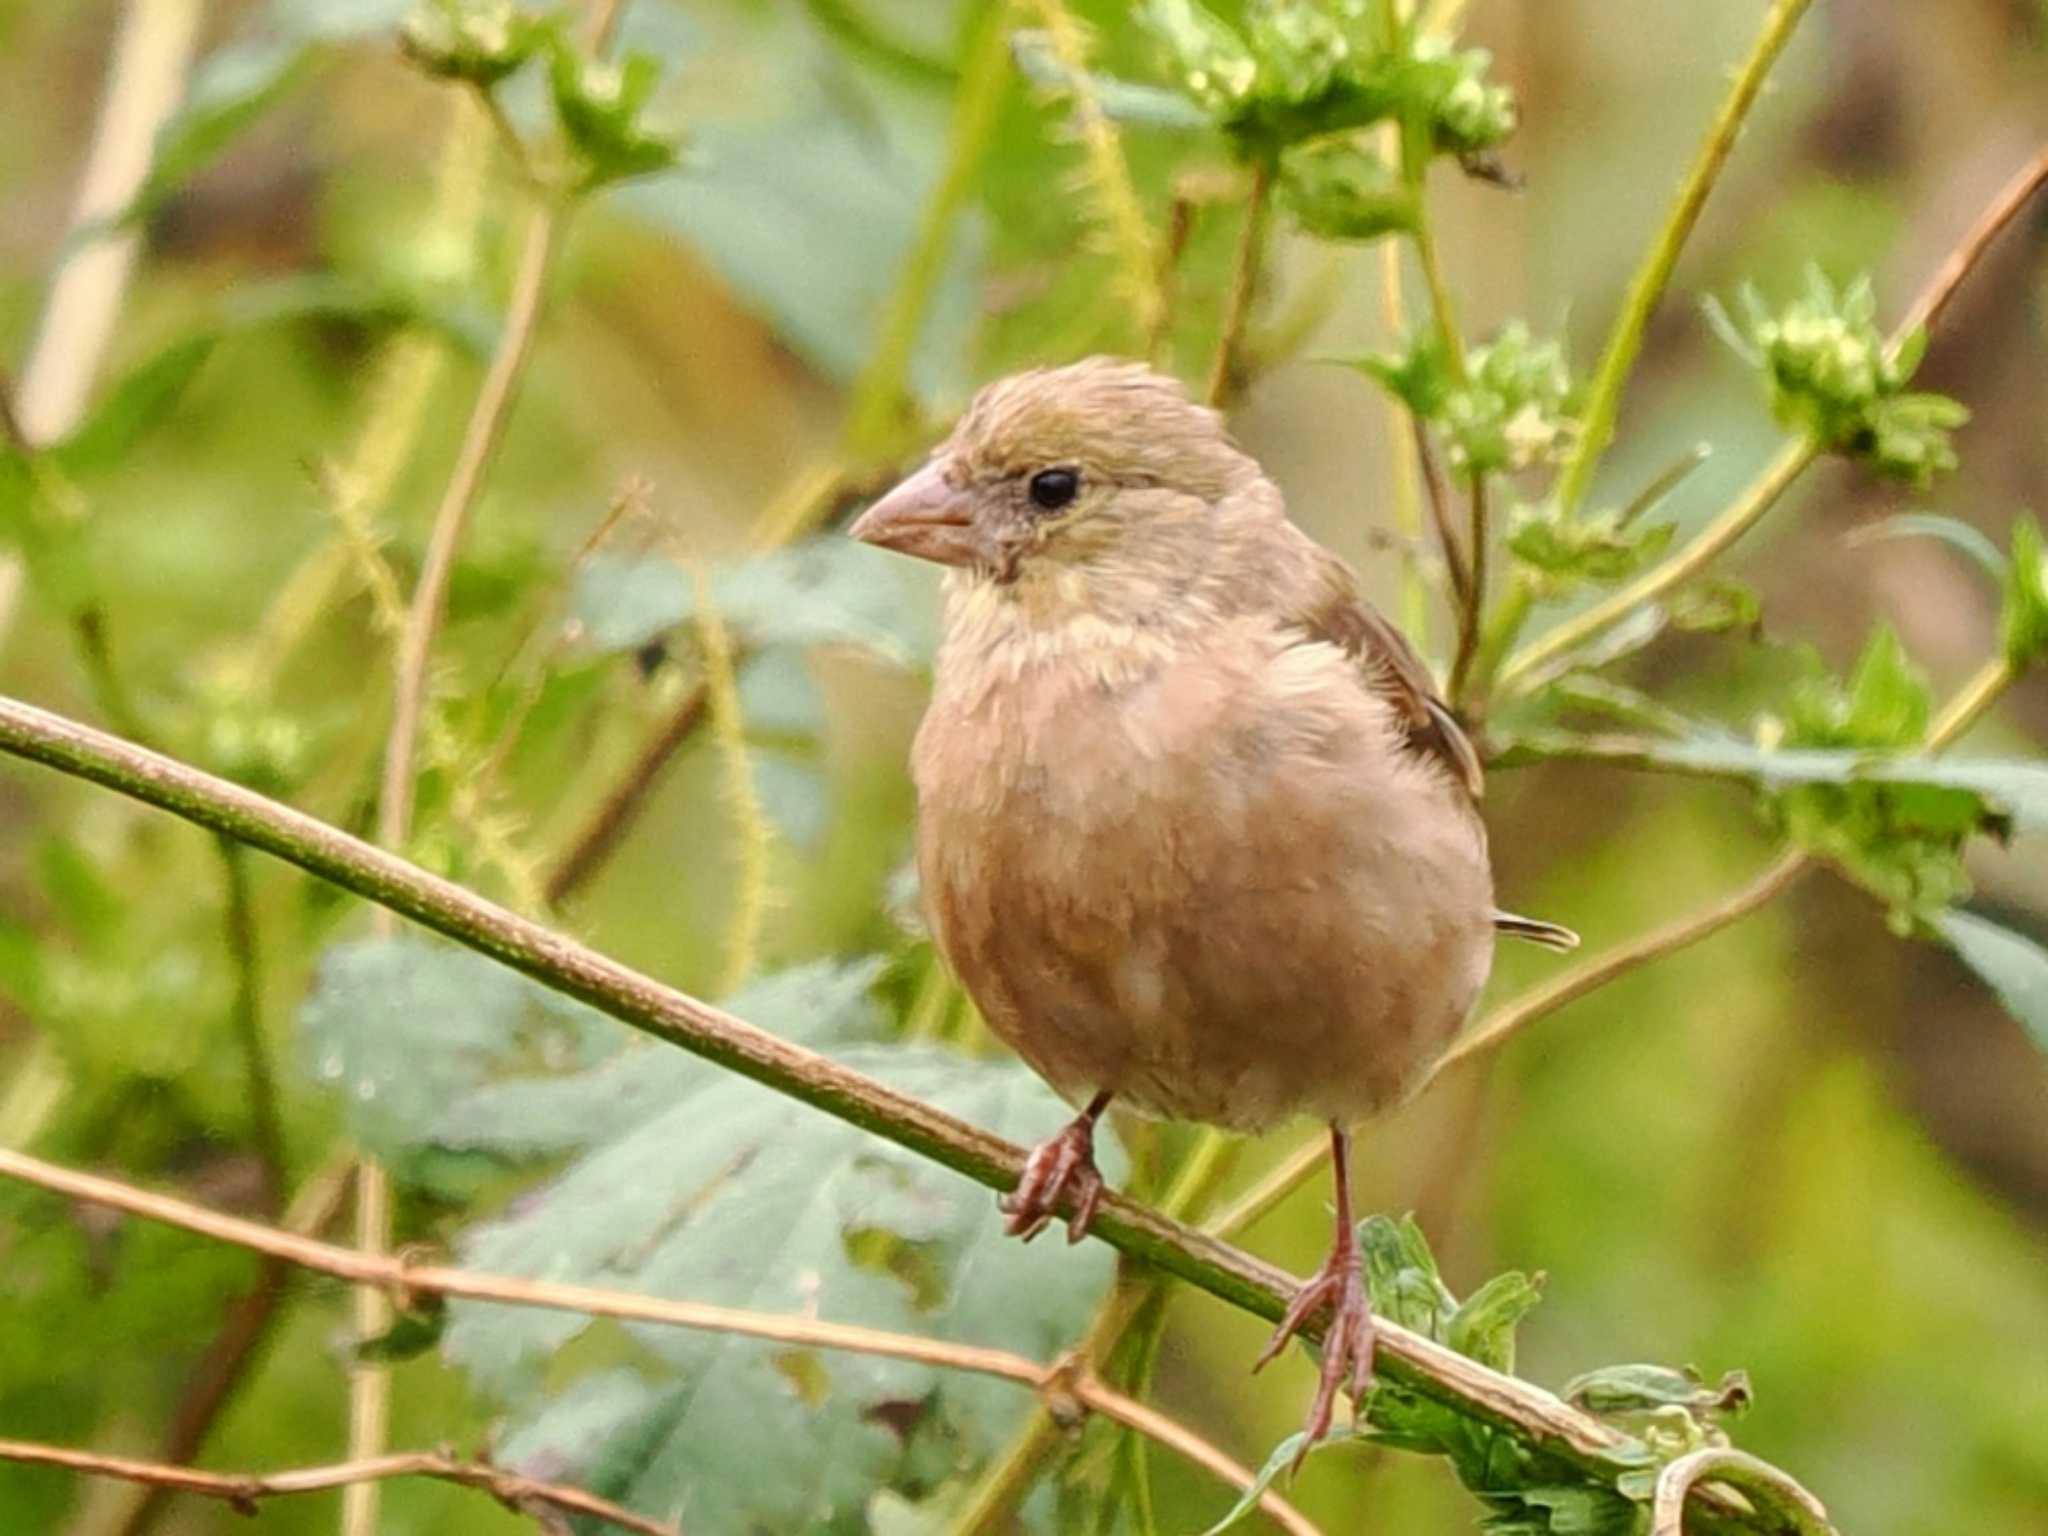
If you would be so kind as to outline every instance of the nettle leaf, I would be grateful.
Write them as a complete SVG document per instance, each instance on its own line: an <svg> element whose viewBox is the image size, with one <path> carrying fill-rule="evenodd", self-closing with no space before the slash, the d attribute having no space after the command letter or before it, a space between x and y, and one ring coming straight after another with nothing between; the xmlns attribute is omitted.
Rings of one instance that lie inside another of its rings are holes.
<svg viewBox="0 0 2048 1536"><path fill-rule="evenodd" d="M1739 1414L1749 1408L1753 1396L1746 1372L1730 1372L1717 1384L1707 1385L1693 1368L1678 1370L1656 1364L1623 1364L1584 1373L1568 1382L1560 1395L1596 1416L1607 1417L1654 1413L1674 1407L1703 1420Z"/></svg>
<svg viewBox="0 0 2048 1536"><path fill-rule="evenodd" d="M517 1069L559 1068L592 1059L597 1048L618 1038L616 1023L471 951L413 935L345 942L327 950L299 1017L302 1049L312 1075L338 1092L352 1134L368 1148L408 1172L426 1131L454 1101L494 1077Z"/></svg>
<svg viewBox="0 0 2048 1536"><path fill-rule="evenodd" d="M1992 988L2004 1005L2040 1048L2048 1052L2048 950L2033 940L1983 918L1961 911L1950 911L1936 916L1934 925L1962 959Z"/></svg>
<svg viewBox="0 0 2048 1536"><path fill-rule="evenodd" d="M936 644L931 601L910 588L901 560L855 541L828 536L717 568L711 579L711 597L721 618L744 648L846 644L862 647L902 666L928 659ZM604 651L631 650L696 617L697 585L670 560L599 554L584 563L577 573L570 609L590 645Z"/></svg>
<svg viewBox="0 0 2048 1536"><path fill-rule="evenodd" d="M2005 567L2005 592L2001 626L2004 654L2015 668L2031 665L2048 653L2048 555L2039 526L2031 517L2023 517L2014 524L2010 562Z"/></svg>
<svg viewBox="0 0 2048 1536"><path fill-rule="evenodd" d="M677 1053L642 1049L582 1074L488 1090L444 1119L438 1145L578 1151L567 1170L461 1242L463 1262L491 1271L571 1280L776 1313L800 1313L1053 1356L1080 1330L1113 1276L1106 1249L1025 1248L1001 1239L999 1211L985 1191L848 1125ZM542 1389L553 1356L592 1330L587 1319L457 1304L446 1338L447 1355L512 1403L513 1430L499 1457L519 1469L565 1476L695 1531L816 1529L853 1516L916 1455L926 1465L932 1446L963 1465L989 1452L1030 1404L1012 1385L895 1360L788 1349L727 1335L626 1325L639 1364L555 1394ZM919 1048L872 1046L841 1051L841 1058L959 1116L1021 1140L1049 1133L1068 1113L1028 1071Z"/></svg>

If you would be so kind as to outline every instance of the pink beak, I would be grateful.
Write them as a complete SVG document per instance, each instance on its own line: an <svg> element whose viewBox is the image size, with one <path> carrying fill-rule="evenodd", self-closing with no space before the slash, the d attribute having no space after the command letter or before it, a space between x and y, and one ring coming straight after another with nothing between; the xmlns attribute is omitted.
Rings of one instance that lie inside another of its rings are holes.
<svg viewBox="0 0 2048 1536"><path fill-rule="evenodd" d="M973 504L967 492L950 484L945 476L945 460L935 458L867 508L848 530L851 536L869 543L946 565L969 566L984 558L983 543L972 521Z"/></svg>

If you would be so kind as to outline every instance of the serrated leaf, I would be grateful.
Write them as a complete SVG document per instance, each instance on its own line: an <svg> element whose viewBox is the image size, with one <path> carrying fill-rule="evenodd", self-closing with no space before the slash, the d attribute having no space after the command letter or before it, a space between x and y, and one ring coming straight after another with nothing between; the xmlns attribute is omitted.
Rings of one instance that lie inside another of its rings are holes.
<svg viewBox="0 0 2048 1536"><path fill-rule="evenodd" d="M864 648L903 666L928 657L936 641L930 603L907 588L900 560L848 539L827 537L725 566L713 573L710 593L722 620L746 649L843 643ZM578 568L571 608L591 646L604 651L630 650L696 617L697 585L669 560L598 554Z"/></svg>
<svg viewBox="0 0 2048 1536"><path fill-rule="evenodd" d="M1253 1480L1226 1514L1204 1532L1202 1536L1219 1536L1232 1529L1253 1512L1279 1476L1290 1468L1301 1453L1307 1438L1306 1431L1298 1431L1279 1442L1270 1453ZM1310 1446L1311 1455L1317 1446Z"/></svg>
<svg viewBox="0 0 2048 1536"><path fill-rule="evenodd" d="M844 1123L801 1108L753 1083L693 1062L654 1093L623 1100L610 1065L560 1080L552 1103L539 1083L523 1104L537 1122L568 1127L586 1150L563 1173L461 1242L463 1261L494 1272L550 1276L775 1313L798 1313L1002 1347L1044 1359L1070 1343L1111 1280L1107 1249L1024 1248L1001 1237L999 1212L987 1192ZM965 1460L986 1454L1030 1404L1013 1386L892 1359L794 1351L734 1336L630 1325L625 1330L647 1354L652 1390L609 1421L613 1436L640 1450L622 1461L608 1442L597 1465L550 1466L636 1508L673 1514L691 1530L812 1529L854 1516L907 1456L902 1425L950 1440ZM1068 1113L1028 1071L921 1049L874 1047L840 1053L851 1064L997 1133L1030 1140L1055 1128ZM458 1304L445 1342L448 1355L513 1403L514 1445L560 1447L543 1431L562 1408L539 1391L548 1360L589 1326L585 1319ZM636 1080L671 1053L636 1052ZM1105 1172L1118 1176L1114 1144L1102 1137ZM570 1395L578 1421L588 1421L588 1403Z"/></svg>
<svg viewBox="0 0 2048 1536"><path fill-rule="evenodd" d="M1394 1218L1376 1213L1359 1224L1358 1237L1374 1312L1436 1341L1444 1341L1444 1330L1456 1306L1456 1299L1442 1283L1428 1244L1412 1217Z"/></svg>
<svg viewBox="0 0 2048 1536"><path fill-rule="evenodd" d="M1445 1341L1454 1349L1492 1370L1513 1375L1515 1356L1515 1331L1519 1321L1541 1301L1541 1279L1516 1271L1507 1271L1493 1277L1462 1301L1448 1321Z"/></svg>
<svg viewBox="0 0 2048 1536"><path fill-rule="evenodd" d="M1961 911L1950 911L1937 916L1933 922L1961 958L1987 983L2040 1049L2048 1052L2048 950L2033 940L1983 918Z"/></svg>
<svg viewBox="0 0 2048 1536"><path fill-rule="evenodd" d="M116 464L168 417L216 345L214 336L201 335L174 342L129 372L70 436L50 450L49 456L66 475L84 476Z"/></svg>
<svg viewBox="0 0 2048 1536"><path fill-rule="evenodd" d="M1679 1408L1699 1418L1739 1414L1748 1407L1753 1397L1749 1380L1745 1372L1729 1372L1717 1384L1709 1385L1693 1370L1638 1363L1605 1367L1584 1373L1567 1382L1560 1395L1591 1413L1603 1417Z"/></svg>
<svg viewBox="0 0 2048 1536"><path fill-rule="evenodd" d="M398 1163L415 1151L451 1103L519 1065L559 1067L591 1059L594 1050L620 1038L615 1022L470 951L413 935L346 942L327 950L299 1017L302 1050L313 1078L337 1092L353 1134L376 1154Z"/></svg>

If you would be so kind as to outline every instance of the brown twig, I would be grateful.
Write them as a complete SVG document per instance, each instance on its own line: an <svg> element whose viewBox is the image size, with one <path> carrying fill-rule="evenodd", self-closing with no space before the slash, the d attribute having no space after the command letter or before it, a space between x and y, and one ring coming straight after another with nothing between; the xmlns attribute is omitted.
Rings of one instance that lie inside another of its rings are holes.
<svg viewBox="0 0 2048 1536"><path fill-rule="evenodd" d="M509 1509L530 1516L537 1506L601 1519L640 1536L681 1536L676 1526L644 1517L587 1491L504 1471L481 1462L459 1461L441 1453L403 1452L327 1465L263 1474L209 1472L174 1464L144 1461L31 1442L0 1440L0 1461L61 1468L82 1474L141 1483L163 1492L180 1492L220 1499L242 1514L254 1515L261 1500L349 1487L403 1477L434 1479L488 1492Z"/></svg>
<svg viewBox="0 0 2048 1536"><path fill-rule="evenodd" d="M1784 1518L1775 1528L1793 1536L1835 1536L1835 1530L1821 1501L1785 1473L1756 1457L1730 1447L1709 1447L1677 1458L1663 1468L1656 1481L1651 1536L1683 1536L1684 1513L1688 1498L1703 1483L1724 1485L1740 1491L1752 1506L1770 1509Z"/></svg>
<svg viewBox="0 0 2048 1536"><path fill-rule="evenodd" d="M1467 613L1473 609L1472 578L1451 514L1449 489L1442 467L1423 421L1403 406L1402 411L1410 424L1426 500L1442 553L1453 602L1458 614L1462 636Z"/></svg>
<svg viewBox="0 0 2048 1536"><path fill-rule="evenodd" d="M138 1188L125 1182L64 1168L11 1150L0 1149L0 1174L82 1201L109 1207L268 1255L280 1261L401 1296L426 1294L556 1310L763 1339L788 1345L888 1357L1011 1380L1056 1399L1063 1396L1159 1442L1241 1490L1251 1485L1252 1473L1181 1424L1096 1380L1089 1371L1070 1359L1046 1365L1008 1351L823 1321L806 1316L779 1316L708 1304L414 1263L402 1255L364 1253ZM1263 1506L1290 1531L1313 1534L1314 1528L1275 1494Z"/></svg>
<svg viewBox="0 0 2048 1536"><path fill-rule="evenodd" d="M2032 160L2016 172L1955 245L1909 307L1896 332L1894 343L1937 324L1961 285L1999 235L2011 224L2038 190L2048 183L2048 147L2044 147Z"/></svg>
<svg viewBox="0 0 2048 1536"><path fill-rule="evenodd" d="M259 1355L283 1309L292 1267L285 1259L266 1255L253 1287L230 1302L215 1333L196 1358L159 1443L159 1460L176 1465L188 1464L202 1452L211 1427ZM339 1220L351 1187L354 1162L343 1155L308 1179L284 1216L283 1225L287 1232L318 1236ZM170 1490L156 1484L133 1503L76 1532L74 1536L132 1536L150 1528Z"/></svg>
<svg viewBox="0 0 2048 1536"><path fill-rule="evenodd" d="M574 895L611 856L644 809L654 787L675 755L702 725L708 714L709 691L700 681L689 688L668 715L653 728L618 782L606 793L544 880L543 897L549 908L557 908Z"/></svg>
<svg viewBox="0 0 2048 1536"><path fill-rule="evenodd" d="M1264 251L1273 173L1271 164L1263 160L1253 163L1251 184L1232 268L1231 283L1206 390L1208 404L1219 407L1225 404L1235 386L1239 355L1259 280Z"/></svg>
<svg viewBox="0 0 2048 1536"><path fill-rule="evenodd" d="M1475 473L1469 477L1467 490L1469 515L1467 553L1470 562L1467 599L1461 611L1457 646L1449 681L1449 701L1454 709L1466 704L1467 688L1479 649L1486 598L1490 536L1487 485L1485 474Z"/></svg>

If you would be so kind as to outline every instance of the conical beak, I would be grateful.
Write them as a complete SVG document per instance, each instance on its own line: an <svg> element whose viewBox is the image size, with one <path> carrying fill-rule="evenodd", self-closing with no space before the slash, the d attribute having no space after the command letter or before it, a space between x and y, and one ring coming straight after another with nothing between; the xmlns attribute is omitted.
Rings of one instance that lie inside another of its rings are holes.
<svg viewBox="0 0 2048 1536"><path fill-rule="evenodd" d="M867 508L848 530L851 536L878 546L947 565L964 566L975 564L981 553L981 543L973 524L970 494L946 481L944 459L934 459Z"/></svg>

